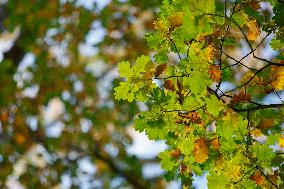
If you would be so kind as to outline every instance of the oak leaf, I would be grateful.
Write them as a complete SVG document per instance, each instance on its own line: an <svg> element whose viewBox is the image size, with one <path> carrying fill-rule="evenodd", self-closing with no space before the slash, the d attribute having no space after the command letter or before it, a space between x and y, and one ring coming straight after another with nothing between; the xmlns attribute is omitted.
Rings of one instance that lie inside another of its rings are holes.
<svg viewBox="0 0 284 189"><path fill-rule="evenodd" d="M167 64L162 64L158 65L155 71L155 77L159 77L163 72L164 71L166 70L167 66Z"/></svg>
<svg viewBox="0 0 284 189"><path fill-rule="evenodd" d="M253 9L257 11L258 10L261 8L260 3L256 0L249 0L248 5Z"/></svg>
<svg viewBox="0 0 284 189"><path fill-rule="evenodd" d="M219 149L220 147L220 143L218 138L215 138L211 140L210 143L213 149Z"/></svg>
<svg viewBox="0 0 284 189"><path fill-rule="evenodd" d="M221 78L222 71L221 70L219 66L217 65L210 65L209 70L210 77L212 80L212 81L216 82L220 82Z"/></svg>
<svg viewBox="0 0 284 189"><path fill-rule="evenodd" d="M258 126L256 127L260 129L272 128L274 125L274 120L269 118L265 118L261 119L261 120Z"/></svg>
<svg viewBox="0 0 284 189"><path fill-rule="evenodd" d="M253 129L255 130L251 131L251 134L255 137L259 137L263 135L264 134L260 131L262 130L257 129Z"/></svg>
<svg viewBox="0 0 284 189"><path fill-rule="evenodd" d="M263 185L264 183L264 178L260 173L258 170L255 174L250 177L250 179L254 180L255 181L257 185Z"/></svg>
<svg viewBox="0 0 284 189"><path fill-rule="evenodd" d="M255 19L251 19L253 20L249 20L247 23L248 31L247 37L249 40L253 40L254 41L258 38L260 34L260 30L258 25Z"/></svg>
<svg viewBox="0 0 284 189"><path fill-rule="evenodd" d="M181 153L180 149L176 148L178 149L173 150L170 152L170 156L174 158L178 158L181 154Z"/></svg>
<svg viewBox="0 0 284 189"><path fill-rule="evenodd" d="M168 18L170 23L170 31L172 31L177 27L181 26L183 22L184 13L182 12L177 12L175 13Z"/></svg>
<svg viewBox="0 0 284 189"><path fill-rule="evenodd" d="M276 68L275 66L272 70L272 72L270 72L274 75L272 76L273 78L273 82L271 84L276 90L280 90L284 89L284 67L279 68L279 67Z"/></svg>
<svg viewBox="0 0 284 189"><path fill-rule="evenodd" d="M251 100L251 98L249 94L247 94L243 91L239 92L239 93L234 95L232 100L229 102L232 104L236 104L242 102L250 102Z"/></svg>
<svg viewBox="0 0 284 189"><path fill-rule="evenodd" d="M206 143L206 139L204 138L199 138L201 139L197 139L194 144L193 155L194 158L196 162L201 163L205 162L208 158L208 148Z"/></svg>

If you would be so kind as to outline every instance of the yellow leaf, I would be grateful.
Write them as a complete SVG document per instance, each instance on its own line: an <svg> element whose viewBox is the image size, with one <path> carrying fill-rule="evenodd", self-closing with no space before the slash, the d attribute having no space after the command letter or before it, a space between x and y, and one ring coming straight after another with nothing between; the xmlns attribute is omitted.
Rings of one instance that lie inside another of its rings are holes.
<svg viewBox="0 0 284 189"><path fill-rule="evenodd" d="M284 137L280 138L279 137L278 143L281 148L284 148Z"/></svg>
<svg viewBox="0 0 284 189"><path fill-rule="evenodd" d="M281 90L284 89L284 67L278 68L280 67L275 68L277 67L274 67L271 72L273 76L274 79L272 83L271 83L273 87L277 90Z"/></svg>
<svg viewBox="0 0 284 189"><path fill-rule="evenodd" d="M263 133L258 129L254 129L256 130L251 131L251 134L255 137L259 137L263 135Z"/></svg>
<svg viewBox="0 0 284 189"><path fill-rule="evenodd" d="M250 41L251 40L255 41L257 39L260 34L260 30L257 23L255 19L251 20L250 19L247 23L248 31L247 37Z"/></svg>
<svg viewBox="0 0 284 189"><path fill-rule="evenodd" d="M228 166L226 169L226 175L234 180L238 180L241 176L241 166L239 165L230 165L232 166Z"/></svg>
<svg viewBox="0 0 284 189"><path fill-rule="evenodd" d="M206 143L206 139L205 138L201 138L197 140L196 140L194 144L193 155L196 162L201 163L205 162L208 158L208 148Z"/></svg>
<svg viewBox="0 0 284 189"><path fill-rule="evenodd" d="M183 12L177 12L175 13L169 17L170 25L171 25L170 30L171 31L172 31L177 27L181 26L183 22L183 16L184 16Z"/></svg>

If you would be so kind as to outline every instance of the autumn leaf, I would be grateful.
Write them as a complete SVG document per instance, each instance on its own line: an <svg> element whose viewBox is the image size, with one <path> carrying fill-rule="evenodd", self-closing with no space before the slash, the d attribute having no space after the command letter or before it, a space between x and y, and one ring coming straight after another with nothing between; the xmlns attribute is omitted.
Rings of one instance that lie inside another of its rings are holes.
<svg viewBox="0 0 284 189"><path fill-rule="evenodd" d="M212 80L212 81L216 82L220 82L221 78L222 71L221 70L219 66L217 65L212 65L214 64L210 65L209 70L210 77Z"/></svg>
<svg viewBox="0 0 284 189"><path fill-rule="evenodd" d="M242 102L250 102L251 100L251 99L250 95L246 93L243 91L242 91L237 94L235 94L230 102L232 104L236 104Z"/></svg>
<svg viewBox="0 0 284 189"><path fill-rule="evenodd" d="M258 126L256 127L260 129L272 128L274 125L274 120L269 118L265 118L261 119L261 120Z"/></svg>
<svg viewBox="0 0 284 189"><path fill-rule="evenodd" d="M265 184L264 183L264 178L260 173L258 170L255 174L250 177L250 179L254 180L256 183L256 184L261 185Z"/></svg>
<svg viewBox="0 0 284 189"><path fill-rule="evenodd" d="M220 147L219 139L217 138L215 138L211 140L210 143L213 149L219 149Z"/></svg>
<svg viewBox="0 0 284 189"><path fill-rule="evenodd" d="M256 11L260 9L261 7L259 3L259 1L255 0L249 0L248 4L252 9L256 10Z"/></svg>
<svg viewBox="0 0 284 189"><path fill-rule="evenodd" d="M164 80L164 85L165 89L172 90L174 90L174 86L173 85L172 80L166 80L165 82Z"/></svg>
<svg viewBox="0 0 284 189"><path fill-rule="evenodd" d="M183 12L177 12L173 14L174 15L169 16L170 26L171 24L170 31L172 31L177 27L181 26L183 22L183 18L184 14Z"/></svg>
<svg viewBox="0 0 284 189"><path fill-rule="evenodd" d="M176 148L178 149L173 150L170 152L170 156L174 158L178 158L181 154L181 153L180 149Z"/></svg>
<svg viewBox="0 0 284 189"><path fill-rule="evenodd" d="M162 65L158 65L155 72L155 77L159 77L162 73L162 72L166 70L167 66L167 64L160 64Z"/></svg>
<svg viewBox="0 0 284 189"><path fill-rule="evenodd" d="M255 19L251 19L253 20L249 20L247 23L248 31L247 37L249 40L253 40L254 41L258 38L260 34L260 30L258 25Z"/></svg>
<svg viewBox="0 0 284 189"><path fill-rule="evenodd" d="M278 68L280 67L275 67L273 68L271 74L272 72L273 82L271 84L276 90L280 90L284 89L284 67Z"/></svg>
<svg viewBox="0 0 284 189"><path fill-rule="evenodd" d="M168 31L168 27L166 22L162 20L158 20L154 22L154 28L161 31L163 33L167 33Z"/></svg>
<svg viewBox="0 0 284 189"><path fill-rule="evenodd" d="M231 178L235 180L238 180L241 176L241 166L239 165L231 165L227 167L227 171L226 175Z"/></svg>
<svg viewBox="0 0 284 189"><path fill-rule="evenodd" d="M257 129L253 129L255 130L251 131L251 134L255 137L259 137L263 135L264 134L260 131L262 130Z"/></svg>
<svg viewBox="0 0 284 189"><path fill-rule="evenodd" d="M194 144L193 155L194 158L196 162L201 163L205 162L208 158L208 148L206 143L206 139L204 138L199 138L201 139L197 139Z"/></svg>
<svg viewBox="0 0 284 189"><path fill-rule="evenodd" d="M197 112L191 112L187 114L183 114L179 113L178 115L183 118L188 119L189 119L189 122L200 124L202 123L202 121L200 117L200 114Z"/></svg>

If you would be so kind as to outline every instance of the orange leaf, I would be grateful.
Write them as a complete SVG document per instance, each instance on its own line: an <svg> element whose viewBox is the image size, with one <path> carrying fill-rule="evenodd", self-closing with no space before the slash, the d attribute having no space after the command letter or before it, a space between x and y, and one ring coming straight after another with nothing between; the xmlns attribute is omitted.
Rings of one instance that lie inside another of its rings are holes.
<svg viewBox="0 0 284 189"><path fill-rule="evenodd" d="M215 138L210 141L210 142L213 149L219 149L220 148L220 144L218 138Z"/></svg>
<svg viewBox="0 0 284 189"><path fill-rule="evenodd" d="M178 148L174 150L173 149L170 153L170 156L174 158L178 158L181 154L181 152Z"/></svg>
<svg viewBox="0 0 284 189"><path fill-rule="evenodd" d="M173 84L171 80L168 80L164 81L164 87L169 90L174 90L174 88Z"/></svg>
<svg viewBox="0 0 284 189"><path fill-rule="evenodd" d="M263 185L264 183L264 177L261 175L259 171L258 170L255 174L250 177L250 179L254 180L258 185Z"/></svg>
<svg viewBox="0 0 284 189"><path fill-rule="evenodd" d="M255 19L251 20L250 20L247 22L248 32L247 38L250 40L256 41L255 40L257 39L260 34L260 30L258 25Z"/></svg>
<svg viewBox="0 0 284 189"><path fill-rule="evenodd" d="M201 163L205 162L208 158L208 148L206 143L206 139L205 138L201 138L197 140L196 140L194 144L193 155L196 162Z"/></svg>
<svg viewBox="0 0 284 189"><path fill-rule="evenodd" d="M221 78L221 75L222 71L221 71L219 66L217 65L210 65L209 70L210 77L212 80L212 81L216 82L220 82Z"/></svg>

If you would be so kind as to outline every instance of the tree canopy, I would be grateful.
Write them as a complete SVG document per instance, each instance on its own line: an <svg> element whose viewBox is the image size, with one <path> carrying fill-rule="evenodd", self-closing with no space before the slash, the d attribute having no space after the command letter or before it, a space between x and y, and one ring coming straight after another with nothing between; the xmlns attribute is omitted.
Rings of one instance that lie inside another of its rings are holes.
<svg viewBox="0 0 284 189"><path fill-rule="evenodd" d="M284 16L284 2L273 0L262 1L252 0L231 1L165 0L154 24L156 31L145 36L149 46L153 51L153 56L147 54L139 56L135 62L125 61L119 63L118 68L121 77L125 78L115 90L115 98L130 101L139 101L148 104L149 110L140 113L135 120L135 129L140 132L145 131L149 138L155 140L165 140L169 147L166 151L160 153L161 166L167 172L165 176L168 180L180 179L184 188L189 188L192 183L192 174L200 175L207 172L208 189L221 188L283 188L283 131L284 103L283 99L284 79Z"/></svg>
<svg viewBox="0 0 284 189"><path fill-rule="evenodd" d="M206 174L209 189L238 188L283 188L284 116L284 6L283 0L143 0L84 1L80 0L7 0L0 3L0 39L2 56L0 70L0 188L64 188L96 188L100 189L121 188L155 189L167 188L168 181L179 180L183 188L191 188L194 175L200 176ZM138 157L126 151L133 142L132 132L133 124L136 131L146 133L149 139L165 141L169 148L153 158ZM145 176L143 169L146 165L152 165L159 162L165 172L163 175Z"/></svg>

